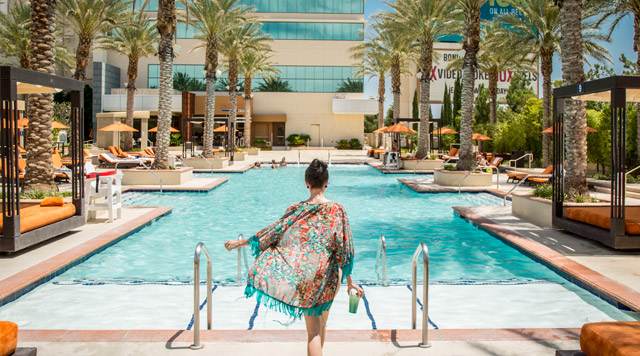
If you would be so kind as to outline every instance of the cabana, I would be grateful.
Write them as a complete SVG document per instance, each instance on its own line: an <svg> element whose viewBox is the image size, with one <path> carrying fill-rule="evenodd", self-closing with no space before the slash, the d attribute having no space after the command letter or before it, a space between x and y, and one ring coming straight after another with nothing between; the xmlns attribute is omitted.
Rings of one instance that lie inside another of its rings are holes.
<svg viewBox="0 0 640 356"><path fill-rule="evenodd" d="M553 187L552 224L574 234L598 241L615 249L640 249L640 207L627 207L625 203L626 175L625 159L626 151L626 102L640 102L640 77L622 76L615 76L573 85L566 86L554 89L554 126L559 130L554 130L553 139ZM586 101L605 101L611 103L611 195L610 204L605 205L599 204L564 204L564 178L565 144L564 105L567 98Z"/></svg>
<svg viewBox="0 0 640 356"><path fill-rule="evenodd" d="M80 81L25 69L6 66L0 66L0 104L2 120L0 120L0 162L7 162L2 179L2 211L3 215L0 239L0 252L15 252L55 237L83 225L85 221L83 200L84 191L83 124L83 83ZM18 94L51 93L59 90L68 90L71 94L71 122L70 145L71 163L73 172L71 181L72 189L72 204L65 204L61 206L47 206L20 204L20 180L19 153L15 148L19 137Z"/></svg>

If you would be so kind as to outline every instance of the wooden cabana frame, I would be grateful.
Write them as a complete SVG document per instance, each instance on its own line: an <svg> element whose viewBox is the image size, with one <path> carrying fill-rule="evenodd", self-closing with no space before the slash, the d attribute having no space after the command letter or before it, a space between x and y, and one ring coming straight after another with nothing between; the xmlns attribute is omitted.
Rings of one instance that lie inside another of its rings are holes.
<svg viewBox="0 0 640 356"><path fill-rule="evenodd" d="M626 102L640 102L640 77L624 76L615 76L553 89L553 114L554 126L559 130L554 130L553 139L553 182L552 223L556 226L578 235L597 241L616 249L640 249L640 235L627 235L625 230L626 172L625 162L626 152ZM606 101L611 103L611 179L610 226L609 230L567 218L566 213L567 207L564 202L564 181L565 143L564 104L567 99L573 99L587 101Z"/></svg>
<svg viewBox="0 0 640 356"><path fill-rule="evenodd" d="M6 162L5 173L2 178L2 193L3 233L0 237L0 252L15 252L60 235L85 224L84 191L83 117L83 83L77 80L20 68L8 66L0 66L0 114L2 118L0 125L0 160ZM75 207L75 216L32 230L21 233L20 224L20 215L19 154L17 148L19 134L17 122L18 118L18 95L31 93L54 92L59 89L71 91L71 113L70 152L73 172L71 181L72 189L72 200ZM26 92L22 89L27 87L32 88Z"/></svg>

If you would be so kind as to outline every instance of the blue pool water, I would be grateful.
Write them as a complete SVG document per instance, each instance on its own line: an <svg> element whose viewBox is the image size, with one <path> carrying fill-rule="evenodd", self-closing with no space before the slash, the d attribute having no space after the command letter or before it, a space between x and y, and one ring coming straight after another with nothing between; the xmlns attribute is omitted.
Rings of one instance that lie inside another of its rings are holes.
<svg viewBox="0 0 640 356"><path fill-rule="evenodd" d="M384 175L370 166L331 166L327 197L344 205L350 220L355 242L354 280L364 284L367 310L356 315L347 313L346 292L339 293L332 309L331 327L337 329L408 328L410 311L408 281L411 275L411 257L420 241L426 241L430 251L430 319L441 328L579 327L586 322L618 320L638 320L638 314L621 311L590 293L572 284L547 268L453 214L452 206L501 205L503 199L482 193L453 193L417 194L399 183L398 178L430 180L430 176ZM303 179L305 167L289 167L284 169L251 170L243 174L203 174L198 177L227 177L229 181L207 193L125 193L125 204L131 206L172 206L172 212L77 265L11 303L0 308L0 319L16 321L22 329L185 329L191 319L193 304L193 256L196 243L203 241L213 256L213 278L217 285L211 301L214 311L214 329L282 329L283 325L274 321L275 313L255 306L255 300L242 298L242 287L236 287L237 253L225 251L223 241L236 238L240 233L247 237L279 218L291 203L306 199L308 195ZM381 287L374 267L380 233L387 237L388 278L394 286ZM299 321L290 327L304 330L304 323Z"/></svg>
<svg viewBox="0 0 640 356"><path fill-rule="evenodd" d="M387 238L387 275L390 280L405 281L410 278L410 262L413 252L420 241L427 241L431 255L431 279L437 281L538 279L547 280L560 280L559 276L488 234L452 214L451 206L499 205L503 199L484 193L462 193L417 194L400 184L396 179L407 177L384 175L369 166L333 166L330 171L330 179L327 197L344 205L351 223L356 252L354 278L362 282L376 282L377 276L374 268L380 233ZM173 206L172 213L66 272L62 278L104 280L122 279L153 280L191 280L193 273L193 250L198 241L203 241L213 255L214 281L231 281L236 279L237 254L225 251L223 241L236 238L241 232L246 238L279 218L290 204L307 198L308 194L303 180L304 168L289 167L285 169L251 170L242 175L234 174L223 176L229 178L228 182L206 194L182 193L126 193L125 204L137 206ZM409 175L412 179L425 177Z"/></svg>

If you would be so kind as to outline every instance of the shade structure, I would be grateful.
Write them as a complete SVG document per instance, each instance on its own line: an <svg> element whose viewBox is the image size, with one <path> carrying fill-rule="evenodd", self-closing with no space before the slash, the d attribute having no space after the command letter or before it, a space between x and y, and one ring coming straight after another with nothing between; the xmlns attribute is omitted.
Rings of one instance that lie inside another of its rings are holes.
<svg viewBox="0 0 640 356"><path fill-rule="evenodd" d="M542 131L542 133L554 133L554 127L553 125L548 128ZM597 130L592 128L588 126L587 127L587 132L598 132Z"/></svg>
<svg viewBox="0 0 640 356"><path fill-rule="evenodd" d="M388 127L382 130L383 133L398 133L403 134L416 133L418 132L405 126L401 124L395 124L393 125Z"/></svg>
<svg viewBox="0 0 640 356"><path fill-rule="evenodd" d="M70 127L59 122L54 120L53 122L52 120L52 129L66 129L70 128Z"/></svg>
<svg viewBox="0 0 640 356"><path fill-rule="evenodd" d="M213 132L217 133L221 133L228 132L228 129L226 125L223 125L213 130ZM237 132L237 128L235 131Z"/></svg>
<svg viewBox="0 0 640 356"><path fill-rule="evenodd" d="M458 132L449 128L445 127L442 127L434 131L430 133L432 134L458 134Z"/></svg>
<svg viewBox="0 0 640 356"><path fill-rule="evenodd" d="M472 140L479 141L486 141L493 140L493 139L487 136L483 135L479 133L473 133Z"/></svg>
<svg viewBox="0 0 640 356"><path fill-rule="evenodd" d="M387 128L387 127L384 126L380 128L373 131L371 132L374 133L383 133L383 130Z"/></svg>
<svg viewBox="0 0 640 356"><path fill-rule="evenodd" d="M61 89L45 86L32 84L23 82L17 82L17 94L37 94L56 93L61 91Z"/></svg>
<svg viewBox="0 0 640 356"><path fill-rule="evenodd" d="M154 127L154 128L148 130L148 132L154 133L158 132L158 127ZM170 127L170 132L173 133L180 133L180 131L172 127Z"/></svg>
<svg viewBox="0 0 640 356"><path fill-rule="evenodd" d="M98 130L101 131L122 132L138 132L138 130L130 126L120 122L116 122Z"/></svg>

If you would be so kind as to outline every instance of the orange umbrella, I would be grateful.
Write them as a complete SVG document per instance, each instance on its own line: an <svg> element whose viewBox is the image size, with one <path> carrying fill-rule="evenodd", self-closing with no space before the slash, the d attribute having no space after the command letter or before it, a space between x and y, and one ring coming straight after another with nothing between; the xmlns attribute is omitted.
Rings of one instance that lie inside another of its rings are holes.
<svg viewBox="0 0 640 356"><path fill-rule="evenodd" d="M173 133L179 133L180 131L172 127L170 127L170 132ZM158 132L158 127L155 127L147 131L150 132L154 132L152 133Z"/></svg>
<svg viewBox="0 0 640 356"><path fill-rule="evenodd" d="M404 134L411 133L416 133L418 132L405 126L401 124L395 124L393 125L388 127L382 130L383 133L400 133Z"/></svg>
<svg viewBox="0 0 640 356"><path fill-rule="evenodd" d="M101 131L122 132L138 132L138 130L132 127L121 122L117 122L98 130Z"/></svg>
<svg viewBox="0 0 640 356"><path fill-rule="evenodd" d="M487 136L483 135L479 133L473 133L472 140L479 141L486 141L493 140L493 139Z"/></svg>
<svg viewBox="0 0 640 356"><path fill-rule="evenodd" d="M430 133L433 134L458 134L458 132L446 127L442 127L438 129Z"/></svg>
<svg viewBox="0 0 640 356"><path fill-rule="evenodd" d="M63 124L59 122L54 120L53 122L52 120L52 129L66 129L70 128L70 127Z"/></svg>
<svg viewBox="0 0 640 356"><path fill-rule="evenodd" d="M553 131L554 126L553 125L548 128L542 131L542 133L554 133L554 129ZM598 132L597 130L592 128L588 126L587 127L587 132Z"/></svg>
<svg viewBox="0 0 640 356"><path fill-rule="evenodd" d="M374 133L383 133L383 130L387 128L387 127L384 126L380 128L373 131L371 132Z"/></svg>
<svg viewBox="0 0 640 356"><path fill-rule="evenodd" d="M220 133L224 132L228 132L228 130L227 126L223 125L224 126L221 126L213 130L213 132ZM237 132L237 128L235 131Z"/></svg>

